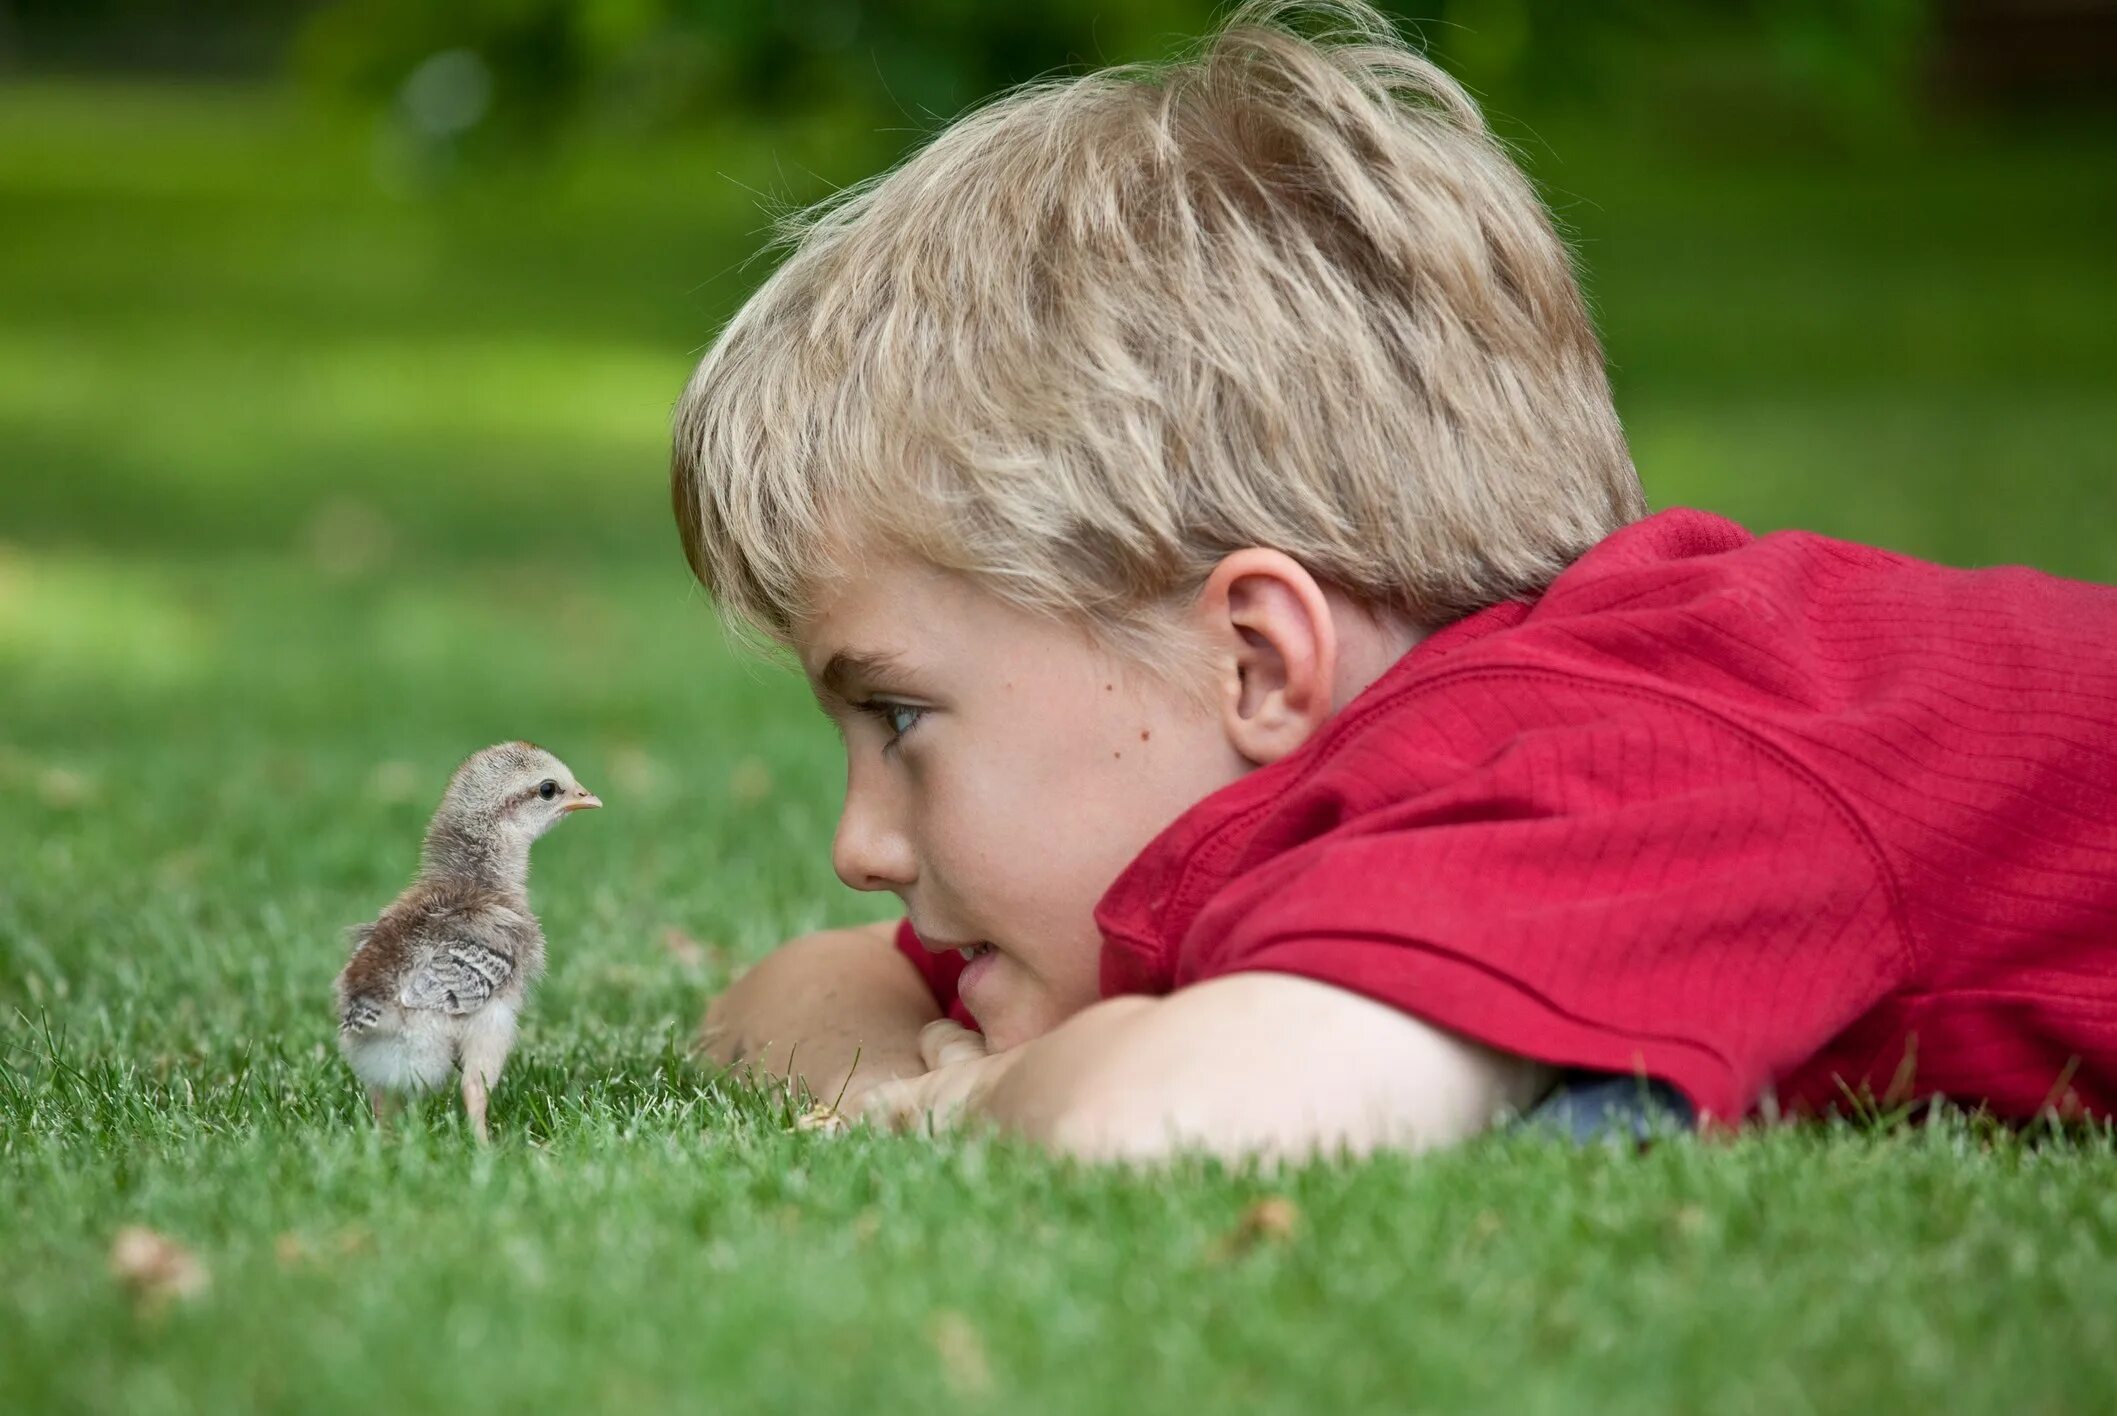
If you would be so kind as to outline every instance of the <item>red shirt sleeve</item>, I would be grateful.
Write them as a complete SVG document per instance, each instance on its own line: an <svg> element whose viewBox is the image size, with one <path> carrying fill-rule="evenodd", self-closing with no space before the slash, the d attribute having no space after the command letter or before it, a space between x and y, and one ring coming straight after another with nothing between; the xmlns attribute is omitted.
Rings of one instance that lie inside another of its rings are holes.
<svg viewBox="0 0 2117 1416"><path fill-rule="evenodd" d="M952 950L929 951L918 938L908 919L900 922L896 935L896 946L919 971L944 1014L966 1027L977 1029L978 1025L963 1003L957 991L957 982L965 966L961 955Z"/></svg>
<svg viewBox="0 0 2117 1416"><path fill-rule="evenodd" d="M1400 797L1373 779L1389 775L1388 762L1340 761L1329 771L1336 823L1319 834L1301 809L1282 813L1290 845L1273 842L1269 824L1251 845L1257 868L1239 872L1194 919L1177 953L1175 986L1246 969L1286 972L1341 986L1502 1050L1563 1066L1649 1075L1676 1085L1703 1114L1733 1122L1773 1092L1911 972L1879 850L1829 787L1736 725L1677 702L1603 688L1584 701L1543 703L1501 751L1428 778L1428 788ZM1437 696L1423 705L1432 715L1490 712L1489 704L1573 691L1528 675L1497 695Z"/></svg>

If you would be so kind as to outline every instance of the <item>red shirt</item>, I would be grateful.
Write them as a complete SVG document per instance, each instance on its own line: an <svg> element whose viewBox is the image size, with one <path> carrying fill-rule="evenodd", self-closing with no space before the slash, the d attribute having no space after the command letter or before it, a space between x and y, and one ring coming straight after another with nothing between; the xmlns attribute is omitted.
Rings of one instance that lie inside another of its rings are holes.
<svg viewBox="0 0 2117 1416"><path fill-rule="evenodd" d="M1289 972L1352 990L1503 1050L1566 1067L1644 1074L1672 1083L1705 1115L1729 1121L1757 1109L1815 1110L1864 1092L1889 1103L1942 1094L2026 1119L2047 1105L2108 1115L2117 1101L2117 591L2020 569L1956 570L1806 533L1753 536L1713 515L1676 509L1617 532L1570 567L1537 602L1496 605L1425 639L1292 756L1246 776L1185 812L1121 874L1100 904L1103 994L1161 993L1239 970ZM899 939L952 1009L956 956L928 956L906 929Z"/></svg>

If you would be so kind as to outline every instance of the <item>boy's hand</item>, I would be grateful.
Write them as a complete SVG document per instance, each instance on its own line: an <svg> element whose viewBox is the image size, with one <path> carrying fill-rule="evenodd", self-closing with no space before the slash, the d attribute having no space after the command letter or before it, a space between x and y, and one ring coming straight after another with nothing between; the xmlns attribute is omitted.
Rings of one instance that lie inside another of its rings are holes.
<svg viewBox="0 0 2117 1416"><path fill-rule="evenodd" d="M925 1025L918 1037L920 1055L928 1070L923 1075L877 1085L864 1096L856 1114L870 1123L901 1130L930 1125L944 1129L962 1123L1019 1058L1019 1049L992 1053L982 1035L945 1018Z"/></svg>
<svg viewBox="0 0 2117 1416"><path fill-rule="evenodd" d="M698 1051L720 1066L748 1068L761 1078L798 1079L813 1096L828 1102L842 1094L848 1113L866 1087L897 1078L912 1078L924 1069L917 1039L921 1028L939 1012L924 980L894 946L895 925L881 924L821 932L789 942L753 967L710 1003L698 1039Z"/></svg>

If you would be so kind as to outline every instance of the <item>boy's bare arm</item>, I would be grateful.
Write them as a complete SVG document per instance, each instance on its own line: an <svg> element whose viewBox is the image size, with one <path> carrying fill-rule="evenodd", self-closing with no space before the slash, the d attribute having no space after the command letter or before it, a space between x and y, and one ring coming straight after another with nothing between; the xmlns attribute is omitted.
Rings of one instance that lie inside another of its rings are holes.
<svg viewBox="0 0 2117 1416"><path fill-rule="evenodd" d="M780 1077L790 1075L804 1082L814 1096L828 1103L844 1089L847 1110L875 1083L918 1075L925 1070L917 1045L921 1029L941 1016L926 982L894 946L895 924L884 923L816 933L790 940L749 970L709 1004L699 1035L699 1050L716 1063Z"/></svg>
<svg viewBox="0 0 2117 1416"><path fill-rule="evenodd" d="M1152 1160L1180 1151L1288 1157L1392 1147L1424 1149L1456 1142L1489 1127L1504 1112L1526 1110L1552 1082L1551 1068L1493 1051L1349 991L1291 975L1246 972L1198 984L1163 999L1120 997L1091 1007L1042 1037L1006 1052L987 1055L977 1037L940 1022L924 1038L932 1072L879 1089L866 1098L867 1115L897 1122L981 1118L1057 1150L1088 1158Z"/></svg>

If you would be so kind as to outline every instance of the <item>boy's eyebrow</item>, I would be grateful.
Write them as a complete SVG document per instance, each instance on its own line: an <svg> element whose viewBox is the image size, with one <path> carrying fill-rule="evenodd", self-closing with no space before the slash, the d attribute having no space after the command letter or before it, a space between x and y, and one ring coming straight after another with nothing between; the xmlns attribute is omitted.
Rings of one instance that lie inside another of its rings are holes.
<svg viewBox="0 0 2117 1416"><path fill-rule="evenodd" d="M848 700L850 684L888 677L902 671L902 656L885 651L840 650L833 654L812 684L812 689L827 711L835 704L843 704Z"/></svg>

